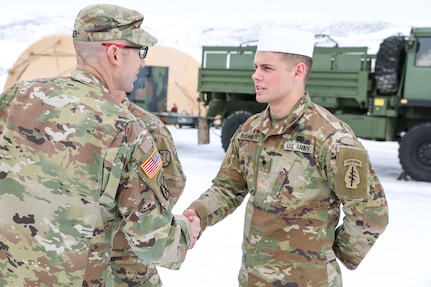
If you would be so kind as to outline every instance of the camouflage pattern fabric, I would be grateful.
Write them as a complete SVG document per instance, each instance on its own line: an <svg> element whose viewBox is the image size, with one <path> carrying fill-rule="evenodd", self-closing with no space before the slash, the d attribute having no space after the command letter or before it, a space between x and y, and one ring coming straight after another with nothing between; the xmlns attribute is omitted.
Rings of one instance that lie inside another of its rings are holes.
<svg viewBox="0 0 431 287"><path fill-rule="evenodd" d="M250 118L236 131L221 167L212 185L199 199L192 203L190 207L196 210L201 219L202 228L215 224L230 214L241 204L245 197L249 195L245 216L242 266L239 275L240 286L301 286L313 287L342 286L341 272L336 257L350 270L357 267L388 224L388 208L383 188L369 161L367 152L348 126L323 108L312 103L307 93L297 104L288 117L273 128L271 122L268 109ZM341 205L345 215L341 225L337 227Z"/></svg>
<svg viewBox="0 0 431 287"><path fill-rule="evenodd" d="M135 117L142 120L145 124L149 132L153 139L159 153L160 153L163 163L164 175L169 191L169 196L168 200L172 207L176 204L185 189L186 181L186 176L182 168L174 142L172 135L166 125L161 121L159 117L143 109L136 104L130 101L126 98L122 103Z"/></svg>
<svg viewBox="0 0 431 287"><path fill-rule="evenodd" d="M156 116L132 103L127 98L122 102L129 110L134 115L145 123L150 133L163 160L164 175L169 192L169 201L172 207L174 206L183 192L185 187L186 180L171 133L164 123ZM147 263L139 259L130 249L124 234L120 231L114 236L113 250L111 262L111 266L114 277L115 286L118 287L122 286L127 287L137 286L142 287L150 287L163 286L156 268L153 264Z"/></svg>
<svg viewBox="0 0 431 287"><path fill-rule="evenodd" d="M74 23L73 38L76 40L94 42L116 40L126 40L139 46L153 46L157 43L157 39L141 28L144 17L140 12L115 5L105 4L97 4L95 5L90 5L82 9L78 14Z"/></svg>
<svg viewBox="0 0 431 287"><path fill-rule="evenodd" d="M74 70L69 78L44 79L20 82L0 95L0 286L114 286L110 264L113 235L119 230L124 232L131 248L142 260L171 268L178 269L183 261L191 240L186 220L175 220L170 209L167 186L164 178L161 158L145 125L109 94L105 84L101 79L81 70Z"/></svg>

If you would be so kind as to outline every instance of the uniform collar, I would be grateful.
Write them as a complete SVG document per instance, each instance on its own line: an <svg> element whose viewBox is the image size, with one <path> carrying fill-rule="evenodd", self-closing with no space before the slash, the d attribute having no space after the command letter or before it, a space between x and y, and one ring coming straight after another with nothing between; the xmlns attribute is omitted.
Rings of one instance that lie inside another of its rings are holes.
<svg viewBox="0 0 431 287"><path fill-rule="evenodd" d="M129 108L131 102L130 101L127 96L125 96L121 103L122 104L127 108Z"/></svg>
<svg viewBox="0 0 431 287"><path fill-rule="evenodd" d="M279 123L275 128L272 128L270 116L270 109L269 104L266 108L256 119L256 124L254 128L267 135L282 134L302 117L308 107L312 104L311 99L308 93L309 92L305 92L304 96L299 100L291 111L286 118Z"/></svg>
<svg viewBox="0 0 431 287"><path fill-rule="evenodd" d="M109 91L104 81L100 78L91 73L88 72L80 69L76 69L71 72L70 77L71 78L86 85L92 85L90 86L100 87L104 94L109 94Z"/></svg>

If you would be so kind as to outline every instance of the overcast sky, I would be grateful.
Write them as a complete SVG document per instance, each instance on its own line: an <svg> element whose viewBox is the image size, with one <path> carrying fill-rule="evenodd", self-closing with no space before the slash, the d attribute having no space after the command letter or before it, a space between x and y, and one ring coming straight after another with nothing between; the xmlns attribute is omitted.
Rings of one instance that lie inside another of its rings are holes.
<svg viewBox="0 0 431 287"><path fill-rule="evenodd" d="M183 0L179 1L173 0L126 0L108 1L80 0L58 1L44 0L36 1L32 0L16 1L3 1L1 8L2 12L19 12L38 15L42 14L67 15L76 15L80 9L90 4L101 3L107 3L116 4L138 10L144 14L149 13L155 14L174 15L181 17L192 17L202 19L209 17L216 17L222 20L227 17L239 16L248 18L252 17L268 19L286 17L303 21L310 19L314 22L318 19L327 20L366 20L398 22L410 25L423 26L430 26L431 0L408 0L390 1L368 0L355 1L343 0L303 0L299 1L277 0L220 0L214 1L192 0Z"/></svg>

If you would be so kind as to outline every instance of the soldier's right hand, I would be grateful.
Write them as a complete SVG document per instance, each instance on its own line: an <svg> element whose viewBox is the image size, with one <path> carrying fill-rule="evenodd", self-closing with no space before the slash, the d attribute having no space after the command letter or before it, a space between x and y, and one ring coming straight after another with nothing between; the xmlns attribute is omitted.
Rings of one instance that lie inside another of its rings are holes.
<svg viewBox="0 0 431 287"><path fill-rule="evenodd" d="M189 249L192 249L194 246L196 241L199 236L201 229L200 223L200 219L196 214L187 216L183 215L175 215L175 218L181 218L185 220L188 224L191 234L191 236L192 240L190 244Z"/></svg>

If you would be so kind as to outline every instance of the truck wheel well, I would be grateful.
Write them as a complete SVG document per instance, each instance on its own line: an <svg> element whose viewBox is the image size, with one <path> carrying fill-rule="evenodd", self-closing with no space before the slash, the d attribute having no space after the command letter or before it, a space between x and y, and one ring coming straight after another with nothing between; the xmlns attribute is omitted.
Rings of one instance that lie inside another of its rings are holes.
<svg viewBox="0 0 431 287"><path fill-rule="evenodd" d="M415 180L424 181L431 181L430 174L431 176L431 122L426 122L413 127L400 139L399 156L400 163L405 173Z"/></svg>
<svg viewBox="0 0 431 287"><path fill-rule="evenodd" d="M230 143L230 140L233 135L240 125L242 125L253 113L249 111L240 110L232 113L224 120L223 126L221 134L222 148L223 146L224 151L226 151Z"/></svg>

